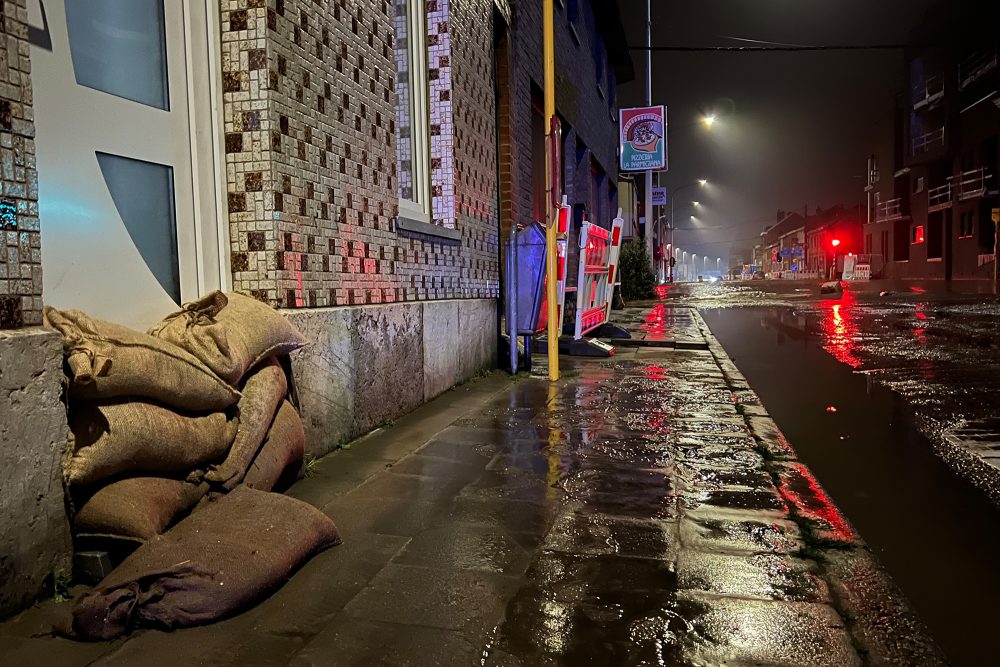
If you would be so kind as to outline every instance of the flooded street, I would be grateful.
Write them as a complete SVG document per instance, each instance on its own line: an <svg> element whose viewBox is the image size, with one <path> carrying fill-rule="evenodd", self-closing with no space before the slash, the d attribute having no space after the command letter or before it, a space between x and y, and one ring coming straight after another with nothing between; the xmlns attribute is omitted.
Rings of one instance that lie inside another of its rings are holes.
<svg viewBox="0 0 1000 667"><path fill-rule="evenodd" d="M994 415L1000 398L996 303L973 303L964 295L913 292L884 295L848 292L840 299L823 299L795 284L779 294L749 287L697 285L676 300L700 306L704 318L805 462L884 564L955 664L980 664L989 653L991 632L1000 620L995 601L1000 594L1000 513L985 495L955 474L934 452L933 443L949 427Z"/></svg>

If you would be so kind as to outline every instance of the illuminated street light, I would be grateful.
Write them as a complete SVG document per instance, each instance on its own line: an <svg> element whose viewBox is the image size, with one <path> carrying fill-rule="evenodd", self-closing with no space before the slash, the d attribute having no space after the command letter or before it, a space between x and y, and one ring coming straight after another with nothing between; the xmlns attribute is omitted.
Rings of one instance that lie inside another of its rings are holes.
<svg viewBox="0 0 1000 667"><path fill-rule="evenodd" d="M701 187L705 187L706 186L708 182L707 179L698 179L698 183Z"/></svg>
<svg viewBox="0 0 1000 667"><path fill-rule="evenodd" d="M696 207L700 207L701 205L699 201L692 201L692 205Z"/></svg>
<svg viewBox="0 0 1000 667"><path fill-rule="evenodd" d="M710 128L716 123L717 117L715 114L711 114L704 116L702 120L705 125Z"/></svg>

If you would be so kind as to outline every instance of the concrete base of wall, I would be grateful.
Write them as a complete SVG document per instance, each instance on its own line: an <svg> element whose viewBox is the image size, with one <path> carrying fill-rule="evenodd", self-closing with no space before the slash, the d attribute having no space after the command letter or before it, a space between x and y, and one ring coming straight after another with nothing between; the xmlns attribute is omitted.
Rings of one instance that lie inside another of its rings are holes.
<svg viewBox="0 0 1000 667"><path fill-rule="evenodd" d="M60 459L67 445L68 428L62 398L63 368L62 338L57 333L36 328L11 332L0 332L0 618L18 611L43 594L52 594L53 577L70 575L72 545L65 508Z"/></svg>
<svg viewBox="0 0 1000 667"><path fill-rule="evenodd" d="M309 339L312 345L292 355L292 372L307 436L306 451L308 456L322 456L335 448L401 416L488 367L496 366L496 300L475 299L284 311L284 315Z"/></svg>

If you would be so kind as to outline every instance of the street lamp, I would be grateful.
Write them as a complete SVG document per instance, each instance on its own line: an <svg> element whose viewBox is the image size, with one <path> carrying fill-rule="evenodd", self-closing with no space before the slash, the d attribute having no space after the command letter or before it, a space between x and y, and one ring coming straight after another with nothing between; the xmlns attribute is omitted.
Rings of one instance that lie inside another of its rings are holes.
<svg viewBox="0 0 1000 667"><path fill-rule="evenodd" d="M708 183L707 179L702 178L678 188L671 193L670 202L670 218L668 222L668 231L669 243L673 244L674 240L673 236L674 226L674 204L676 199L676 195L685 190L696 186L704 188ZM668 277L668 282L672 281L673 277L673 270Z"/></svg>
<svg viewBox="0 0 1000 667"><path fill-rule="evenodd" d="M714 125L717 120L717 116L714 114L708 114L702 118L702 122L706 125L706 127L710 128Z"/></svg>

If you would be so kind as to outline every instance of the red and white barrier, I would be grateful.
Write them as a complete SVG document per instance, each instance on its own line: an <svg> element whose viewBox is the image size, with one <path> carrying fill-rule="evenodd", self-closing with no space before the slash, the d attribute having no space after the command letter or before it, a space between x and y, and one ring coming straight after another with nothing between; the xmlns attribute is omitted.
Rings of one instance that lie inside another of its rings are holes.
<svg viewBox="0 0 1000 667"><path fill-rule="evenodd" d="M573 337L578 340L588 333L608 322L617 272L618 258L624 221L620 215L614 220L610 231L589 222L584 222L581 231L579 269L577 287L576 319Z"/></svg>
<svg viewBox="0 0 1000 667"><path fill-rule="evenodd" d="M557 240L557 319L561 331L563 319L566 289L568 236L571 210L564 196L563 201L558 207L557 215L559 240ZM547 286L544 291L538 325L536 332L540 334L546 332L548 315L547 300Z"/></svg>

